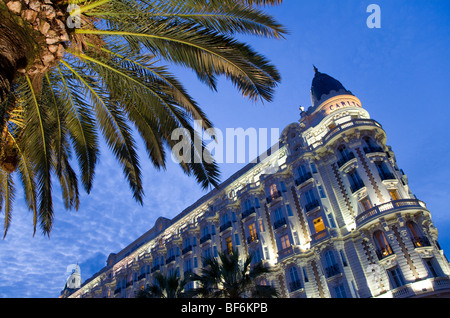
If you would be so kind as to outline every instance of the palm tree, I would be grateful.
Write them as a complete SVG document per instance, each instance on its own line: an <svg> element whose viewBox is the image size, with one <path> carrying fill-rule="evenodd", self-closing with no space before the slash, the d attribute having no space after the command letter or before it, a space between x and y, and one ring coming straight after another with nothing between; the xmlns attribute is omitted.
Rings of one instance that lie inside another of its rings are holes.
<svg viewBox="0 0 450 318"><path fill-rule="evenodd" d="M247 34L270 38L282 38L286 31L275 19L263 12L261 6L280 4L280 0L69 0L0 0L0 156L0 196L5 216L5 236L11 222L13 201L16 187L12 175L16 172L24 189L27 206L33 213L34 233L39 222L44 235L50 235L54 216L52 193L53 177L60 182L66 209L79 209L79 182L87 193L91 191L99 155L99 136L103 136L108 146L120 164L136 201L142 204L143 194L141 169L135 141L136 134L143 139L148 156L156 169L165 169L167 147L172 148L178 140L172 140L171 133L177 128L184 128L186 139L193 149L189 160L181 161L180 166L186 174L193 175L203 188L219 185L219 169L204 145L195 143L194 120L201 122L203 131L213 135L213 124L167 66L176 65L191 69L202 83L215 91L217 78L222 75L229 79L243 95L254 101L271 101L274 89L280 80L279 72L269 61L246 44L237 40L236 35ZM79 165L75 169L73 160Z"/></svg>
<svg viewBox="0 0 450 318"><path fill-rule="evenodd" d="M188 295L184 292L184 288L187 282L186 280L181 280L177 273L170 274L166 276L160 273L155 276L155 283L146 287L144 290L140 290L136 295L136 298L184 298Z"/></svg>
<svg viewBox="0 0 450 318"><path fill-rule="evenodd" d="M263 285L257 284L258 278L271 271L260 262L253 266L251 266L253 255L247 256L243 262L240 261L239 253L236 249L231 252L225 251L219 253L218 258L211 257L204 259L201 275L193 274L190 279L199 283L200 287L193 291L200 297L209 298L241 298L245 296L249 296L255 298L266 298L277 297L278 293L274 287L267 285Z"/></svg>

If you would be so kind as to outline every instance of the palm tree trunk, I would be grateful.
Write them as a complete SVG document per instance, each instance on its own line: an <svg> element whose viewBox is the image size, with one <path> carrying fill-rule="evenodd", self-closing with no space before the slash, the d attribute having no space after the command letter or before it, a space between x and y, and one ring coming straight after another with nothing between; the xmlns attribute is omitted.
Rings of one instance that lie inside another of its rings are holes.
<svg viewBox="0 0 450 318"><path fill-rule="evenodd" d="M7 4L2 0L0 2L0 132L4 126L7 113L7 105L6 101L14 80L20 73L24 73L27 66L33 62L39 51L39 47L38 43L34 37L35 33L30 24L25 21L18 15L14 13L15 7L11 6L11 1ZM18 0L16 2L20 4Z"/></svg>

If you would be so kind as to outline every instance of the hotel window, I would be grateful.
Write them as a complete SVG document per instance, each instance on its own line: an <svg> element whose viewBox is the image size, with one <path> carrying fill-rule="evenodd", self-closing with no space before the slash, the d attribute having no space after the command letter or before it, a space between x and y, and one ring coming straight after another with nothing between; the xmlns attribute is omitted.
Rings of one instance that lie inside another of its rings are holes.
<svg viewBox="0 0 450 318"><path fill-rule="evenodd" d="M405 281L403 275L401 271L398 267L395 267L395 268L388 270L388 275L390 279L392 286L392 288L397 288L402 286L405 285Z"/></svg>
<svg viewBox="0 0 450 318"><path fill-rule="evenodd" d="M375 232L374 232L373 236L374 238L375 244L377 248L377 253L378 257L380 260L392 254L393 254L392 248L390 246L384 233L380 230L379 230Z"/></svg>
<svg viewBox="0 0 450 318"><path fill-rule="evenodd" d="M311 162L310 164L312 172L315 173L317 173L317 169L315 163Z"/></svg>
<svg viewBox="0 0 450 318"><path fill-rule="evenodd" d="M379 161L375 162L376 167L380 176L381 180L394 179L394 175L391 173L386 164L384 161Z"/></svg>
<svg viewBox="0 0 450 318"><path fill-rule="evenodd" d="M276 184L272 184L270 187L270 194L272 199L275 199L279 197L278 192Z"/></svg>
<svg viewBox="0 0 450 318"><path fill-rule="evenodd" d="M236 246L240 245L239 235L236 233L235 236L235 242Z"/></svg>
<svg viewBox="0 0 450 318"><path fill-rule="evenodd" d="M290 243L288 234L285 235L280 238L281 248L283 250L290 247L291 245Z"/></svg>
<svg viewBox="0 0 450 318"><path fill-rule="evenodd" d="M298 271L296 267L291 267L289 270L289 291L292 292L294 291L302 288L301 283L299 276Z"/></svg>
<svg viewBox="0 0 450 318"><path fill-rule="evenodd" d="M339 250L339 253L344 267L348 266L345 255L343 251L344 250Z"/></svg>
<svg viewBox="0 0 450 318"><path fill-rule="evenodd" d="M259 219L258 223L259 221L259 226L260 232L264 232L265 231L264 228L264 223L262 219Z"/></svg>
<svg viewBox="0 0 450 318"><path fill-rule="evenodd" d="M362 209L362 211L366 211L372 208L372 205L370 200L368 196L365 197L359 201Z"/></svg>
<svg viewBox="0 0 450 318"><path fill-rule="evenodd" d="M325 230L325 226L322 217L321 217L314 219L313 222L316 233L318 233Z"/></svg>
<svg viewBox="0 0 450 318"><path fill-rule="evenodd" d="M356 169L354 169L347 174L347 175L350 186L352 193L357 191L365 186Z"/></svg>
<svg viewBox="0 0 450 318"><path fill-rule="evenodd" d="M347 298L347 297L344 286L345 285L341 284L335 287L334 286L334 291L336 298Z"/></svg>
<svg viewBox="0 0 450 318"><path fill-rule="evenodd" d="M231 236L230 236L226 238L226 249L229 254L231 254L233 250L232 241Z"/></svg>
<svg viewBox="0 0 450 318"><path fill-rule="evenodd" d="M415 248L426 246L431 246L431 245L427 237L423 236L421 231L415 222L409 221L408 221L406 225L410 235Z"/></svg>
<svg viewBox="0 0 450 318"><path fill-rule="evenodd" d="M435 278L440 276L439 274L440 272L436 263L436 260L433 258L427 258L429 259L424 259L424 261L429 272L432 277L436 277Z"/></svg>
<svg viewBox="0 0 450 318"><path fill-rule="evenodd" d="M307 190L304 194L305 209L307 212L312 210L320 205L319 201L317 200L313 189Z"/></svg>
<svg viewBox="0 0 450 318"><path fill-rule="evenodd" d="M296 245L300 245L299 236L298 238L298 233L295 231L293 231L292 234L293 234L294 244Z"/></svg>
<svg viewBox="0 0 450 318"><path fill-rule="evenodd" d="M398 191L396 189L392 189L388 191L390 192L389 193L391 197L391 199L395 201L396 200L400 200L400 197Z"/></svg>
<svg viewBox="0 0 450 318"><path fill-rule="evenodd" d="M319 185L318 188L319 193L321 198L326 198L326 195L324 189L322 185Z"/></svg>
<svg viewBox="0 0 450 318"><path fill-rule="evenodd" d="M365 146L363 149L365 153L382 152L383 150L378 144L373 141L373 139L367 136L366 136L362 138L366 144L366 148Z"/></svg>
<svg viewBox="0 0 450 318"><path fill-rule="evenodd" d="M348 150L345 145L342 145L338 147L338 161L337 163L339 167L343 166L345 163L355 158L353 152Z"/></svg>
<svg viewBox="0 0 450 318"><path fill-rule="evenodd" d="M293 213L291 208L289 204L286 204L286 208L288 216L293 216Z"/></svg>
<svg viewBox="0 0 450 318"><path fill-rule="evenodd" d="M333 251L329 250L325 252L325 256L326 266L325 271L327 278L329 278L336 275L340 273L339 267L334 256L334 255Z"/></svg>
<svg viewBox="0 0 450 318"><path fill-rule="evenodd" d="M250 235L249 238L249 243L254 241L257 240L257 235L255 223L253 223L249 225L249 231Z"/></svg>
<svg viewBox="0 0 450 318"><path fill-rule="evenodd" d="M332 214L333 213L328 213L327 216L328 221L331 228L336 228L336 224L334 220L334 218Z"/></svg>
<svg viewBox="0 0 450 318"><path fill-rule="evenodd" d="M302 269L303 270L303 274L305 283L309 282L309 281L306 269L304 266Z"/></svg>

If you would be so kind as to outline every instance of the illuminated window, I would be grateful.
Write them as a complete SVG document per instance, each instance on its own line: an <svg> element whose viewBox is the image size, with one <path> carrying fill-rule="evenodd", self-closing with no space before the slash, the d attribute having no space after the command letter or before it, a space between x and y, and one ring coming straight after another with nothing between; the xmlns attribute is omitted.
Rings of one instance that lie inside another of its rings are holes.
<svg viewBox="0 0 450 318"><path fill-rule="evenodd" d="M389 190L389 193L393 201L394 200L400 200L400 197L397 190L395 189L391 190Z"/></svg>
<svg viewBox="0 0 450 318"><path fill-rule="evenodd" d="M259 224L260 232L264 232L264 227L263 220L261 219L259 219Z"/></svg>
<svg viewBox="0 0 450 318"><path fill-rule="evenodd" d="M388 271L388 275L389 277L393 288L397 288L401 286L405 285L405 281L402 274L401 270L397 267L394 268L389 270Z"/></svg>
<svg viewBox="0 0 450 318"><path fill-rule="evenodd" d="M375 243L377 247L377 254L379 258L380 259L381 259L390 255L394 253L393 252L389 244L385 235L382 231L379 230L375 232L373 236L374 236Z"/></svg>
<svg viewBox="0 0 450 318"><path fill-rule="evenodd" d="M254 241L257 240L257 235L255 223L253 223L249 225L250 239L252 243Z"/></svg>
<svg viewBox="0 0 450 318"><path fill-rule="evenodd" d="M316 233L318 233L325 230L325 227L322 217L320 217L314 220L313 221L314 226L316 231Z"/></svg>
<svg viewBox="0 0 450 318"><path fill-rule="evenodd" d="M360 201L361 206L364 212L365 211L366 211L372 208L372 205L368 196L367 196L361 200Z"/></svg>
<svg viewBox="0 0 450 318"><path fill-rule="evenodd" d="M272 184L270 187L270 194L272 198L273 199L279 198L277 197L279 196L276 184Z"/></svg>
<svg viewBox="0 0 450 318"><path fill-rule="evenodd" d="M227 237L226 240L226 248L228 253L232 253L232 251L233 249L231 236L229 237Z"/></svg>
<svg viewBox="0 0 450 318"><path fill-rule="evenodd" d="M282 236L280 239L282 249L285 249L290 247L291 246L290 244L289 237L286 233L286 235Z"/></svg>

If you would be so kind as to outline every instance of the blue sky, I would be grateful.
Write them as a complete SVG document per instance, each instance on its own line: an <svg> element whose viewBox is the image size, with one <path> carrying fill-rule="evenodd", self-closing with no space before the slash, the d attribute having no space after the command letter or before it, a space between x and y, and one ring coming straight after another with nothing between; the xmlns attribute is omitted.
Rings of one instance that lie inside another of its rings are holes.
<svg viewBox="0 0 450 318"><path fill-rule="evenodd" d="M252 103L240 96L229 81L221 80L216 93L210 91L189 72L180 71L180 77L215 125L223 131L229 128L282 128L299 119L299 105L307 107L311 104L309 91L313 74L313 63L322 71L338 79L360 99L372 118L380 122L387 133L387 143L393 147L399 165L407 174L412 192L427 204L439 233L439 241L445 252L450 253L450 217L445 203L450 194L450 162L448 121L450 117L450 108L447 101L450 67L450 2L446 0L388 0L359 1L355 0L286 0L282 6L267 9L291 31L285 40L256 39L249 37L243 38L276 65L282 76L282 82L277 89L273 103ZM118 252L150 228L159 216L171 218L205 194L195 180L184 175L179 167L170 162L167 171L159 172L152 167L142 149L141 163L144 171L145 198L143 207L134 202L118 165L105 147L97 171L93 192L88 196L83 193L79 212L65 212L59 194L59 189L55 189L55 223L50 238L37 235L32 238L32 215L24 208L23 193L17 193L13 221L6 238L0 241L0 297L57 297L64 285L66 266L79 262L83 281L102 268L110 252ZM381 7L381 29L368 29L366 7L373 2ZM222 181L244 165L225 163L221 165Z"/></svg>

